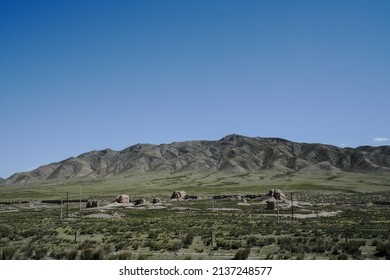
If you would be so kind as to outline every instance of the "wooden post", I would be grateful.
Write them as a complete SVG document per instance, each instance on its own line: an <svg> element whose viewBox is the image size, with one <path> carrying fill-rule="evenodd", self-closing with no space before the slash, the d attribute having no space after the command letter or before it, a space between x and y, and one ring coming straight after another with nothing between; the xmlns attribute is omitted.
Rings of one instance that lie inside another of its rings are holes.
<svg viewBox="0 0 390 280"><path fill-rule="evenodd" d="M215 248L214 247L216 246L215 241L215 237L214 230L212 227L211 234L211 247Z"/></svg>
<svg viewBox="0 0 390 280"><path fill-rule="evenodd" d="M60 219L62 222L63 218L63 199L61 196L61 214Z"/></svg>
<svg viewBox="0 0 390 280"><path fill-rule="evenodd" d="M82 190L80 186L80 206L79 204L80 208L80 216L81 214L81 206L82 194Z"/></svg>
<svg viewBox="0 0 390 280"><path fill-rule="evenodd" d="M291 209L292 217L291 215L292 219L292 223L294 220L294 216L293 218L294 213L293 204L293 193L291 193Z"/></svg>
<svg viewBox="0 0 390 280"><path fill-rule="evenodd" d="M67 202L66 200L67 208L67 212L66 216L68 219L69 215L69 205L67 204L69 204L68 200L69 202L69 198L68 194L69 194L67 191Z"/></svg>
<svg viewBox="0 0 390 280"><path fill-rule="evenodd" d="M213 207L212 209L214 212L215 208L215 195L214 186L213 188L213 198L212 196L213 203Z"/></svg>

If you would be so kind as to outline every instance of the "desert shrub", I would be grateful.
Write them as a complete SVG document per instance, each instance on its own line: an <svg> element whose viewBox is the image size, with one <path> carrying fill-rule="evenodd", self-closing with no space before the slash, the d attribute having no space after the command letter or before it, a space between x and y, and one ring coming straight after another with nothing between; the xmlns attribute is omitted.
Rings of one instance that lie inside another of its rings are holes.
<svg viewBox="0 0 390 280"><path fill-rule="evenodd" d="M277 239L277 243L280 247L284 249L286 246L286 250L290 250L291 245L292 247L293 241L291 237L281 237Z"/></svg>
<svg viewBox="0 0 390 280"><path fill-rule="evenodd" d="M90 260L92 259L92 255L94 250L91 248L86 248L81 251L80 258L82 260Z"/></svg>
<svg viewBox="0 0 390 280"><path fill-rule="evenodd" d="M343 253L339 255L338 255L337 259L340 260L348 260L348 255L344 253Z"/></svg>
<svg viewBox="0 0 390 280"><path fill-rule="evenodd" d="M140 244L138 243L140 242L133 242L132 245L133 250L137 250L138 249Z"/></svg>
<svg viewBox="0 0 390 280"><path fill-rule="evenodd" d="M27 259L32 259L34 256L36 247L35 243L31 242L29 242L29 243L22 247L21 250L22 253L24 258Z"/></svg>
<svg viewBox="0 0 390 280"><path fill-rule="evenodd" d="M159 235L160 234L156 231L150 231L148 235L148 238L152 239L156 239Z"/></svg>
<svg viewBox="0 0 390 280"><path fill-rule="evenodd" d="M15 254L17 249L14 247L6 246L8 247L1 248L0 251L0 260L12 260Z"/></svg>
<svg viewBox="0 0 390 280"><path fill-rule="evenodd" d="M233 241L231 244L231 249L237 249L241 247L242 246L241 241Z"/></svg>
<svg viewBox="0 0 390 280"><path fill-rule="evenodd" d="M11 235L12 231L12 230L9 226L3 225L0 224L0 238L7 237L10 235Z"/></svg>
<svg viewBox="0 0 390 280"><path fill-rule="evenodd" d="M60 248L55 250L50 253L50 257L51 257L58 260L75 260L77 256L78 252L79 251L74 249L66 250L64 248Z"/></svg>
<svg viewBox="0 0 390 280"><path fill-rule="evenodd" d="M57 249L51 252L50 255L53 259L62 260L66 259L66 255L67 255L65 250L63 249L65 248L61 248Z"/></svg>
<svg viewBox="0 0 390 280"><path fill-rule="evenodd" d="M176 251L182 248L183 244L182 240L175 240L171 242L167 245L167 250L172 251Z"/></svg>
<svg viewBox="0 0 390 280"><path fill-rule="evenodd" d="M102 250L100 248L95 250L91 248L87 248L87 249L82 250L80 255L80 259L83 260L103 260L104 258L104 254Z"/></svg>
<svg viewBox="0 0 390 280"><path fill-rule="evenodd" d="M120 252L120 253L110 257L110 259L123 260L131 260L132 258L132 254L129 252Z"/></svg>
<svg viewBox="0 0 390 280"><path fill-rule="evenodd" d="M255 236L252 236L248 237L246 241L247 241L247 243L248 247L252 247L257 245L257 238Z"/></svg>
<svg viewBox="0 0 390 280"><path fill-rule="evenodd" d="M265 243L263 244L266 245L268 246L269 245L275 244L276 241L275 238L271 237L268 237L263 239Z"/></svg>
<svg viewBox="0 0 390 280"><path fill-rule="evenodd" d="M137 258L139 260L147 260L149 256L146 254L139 254Z"/></svg>
<svg viewBox="0 0 390 280"><path fill-rule="evenodd" d="M194 237L194 235L192 233L188 233L184 239L182 240L183 244L183 248L190 248L188 247L192 244Z"/></svg>
<svg viewBox="0 0 390 280"><path fill-rule="evenodd" d="M236 252L236 253L234 257L234 260L246 260L248 257L250 253L250 248L242 248L240 249Z"/></svg>
<svg viewBox="0 0 390 280"><path fill-rule="evenodd" d="M97 242L98 241L92 240L87 240L83 241L83 242L79 244L78 249L81 250L93 248L96 246Z"/></svg>
<svg viewBox="0 0 390 280"><path fill-rule="evenodd" d="M358 259L362 256L361 255L360 247L365 245L366 243L366 241L362 240L349 240L348 243L339 243L333 247L333 253L340 252L340 251L345 254L348 255L352 256L353 258ZM338 259L340 256L339 254Z"/></svg>
<svg viewBox="0 0 390 280"><path fill-rule="evenodd" d="M70 260L74 260L76 259L78 254L78 250L74 249L72 249L66 252L67 254L66 259Z"/></svg>
<svg viewBox="0 0 390 280"><path fill-rule="evenodd" d="M119 251L125 248L126 246L126 242L118 242L120 243L116 243L114 247L115 247L115 251Z"/></svg>
<svg viewBox="0 0 390 280"><path fill-rule="evenodd" d="M344 249L347 253L352 254L357 254L355 253L360 252L359 250L361 246L365 246L366 245L366 241L356 240L349 240L349 241L344 247Z"/></svg>
<svg viewBox="0 0 390 280"><path fill-rule="evenodd" d="M384 243L380 242L377 243L377 253L375 255L379 257L384 258L387 260L390 260L390 241L388 241Z"/></svg>
<svg viewBox="0 0 390 280"><path fill-rule="evenodd" d="M163 249L164 249L164 243L160 241L153 241L149 242L149 243L147 247L151 248L150 249L150 250L155 251L159 251Z"/></svg>
<svg viewBox="0 0 390 280"><path fill-rule="evenodd" d="M220 248L226 250L230 250L232 248L232 244L231 241L226 240L222 239L218 239L217 238L216 243L217 248Z"/></svg>
<svg viewBox="0 0 390 280"><path fill-rule="evenodd" d="M47 255L48 251L49 251L47 247L39 246L37 246L35 250L35 259L40 260L45 259L45 258Z"/></svg>
<svg viewBox="0 0 390 280"><path fill-rule="evenodd" d="M206 237L202 237L202 241L204 246L210 246L212 242L212 238L208 236Z"/></svg>
<svg viewBox="0 0 390 280"><path fill-rule="evenodd" d="M296 256L296 260L304 260L305 259L305 255L302 251L300 254L299 252Z"/></svg>

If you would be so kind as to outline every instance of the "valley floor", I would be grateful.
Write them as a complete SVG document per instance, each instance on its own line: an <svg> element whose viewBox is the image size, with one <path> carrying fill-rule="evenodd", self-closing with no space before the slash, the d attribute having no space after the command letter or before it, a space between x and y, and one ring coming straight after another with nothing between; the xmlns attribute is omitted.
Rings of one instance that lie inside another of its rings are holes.
<svg viewBox="0 0 390 280"><path fill-rule="evenodd" d="M85 208L85 204L71 203L61 208L61 205L32 202L21 204L0 204L0 259L219 259L390 259L390 193L385 191L370 193L350 194L294 192L293 210L289 200L279 204L279 216L276 210L267 210L265 202L261 199L248 200L244 202L232 199L218 200L214 201L206 197L201 200L177 200L163 199L161 203L154 205L148 203L140 205L111 203L110 197L102 198L98 208Z"/></svg>

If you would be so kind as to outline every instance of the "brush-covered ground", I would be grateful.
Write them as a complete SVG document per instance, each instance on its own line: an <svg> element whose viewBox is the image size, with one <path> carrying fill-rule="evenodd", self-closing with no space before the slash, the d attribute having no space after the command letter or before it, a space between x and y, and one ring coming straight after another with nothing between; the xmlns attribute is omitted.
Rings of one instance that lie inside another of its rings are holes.
<svg viewBox="0 0 390 280"><path fill-rule="evenodd" d="M390 259L390 174L362 173L268 173L232 175L222 174L205 175L189 173L169 176L153 173L105 180L83 181L68 181L26 186L0 187L0 259ZM279 220L276 210L267 210L263 197L245 201L232 199L212 200L212 194L266 194L271 188L279 188L286 194L287 200L279 204ZM61 208L61 204L45 204L42 200L66 198L67 192L70 199L90 199L98 200L99 208L85 208L85 203L70 203ZM132 199L143 198L148 202L141 205L111 203L118 194L128 194ZM170 196L174 190L184 190L190 195L200 195L201 200L171 200ZM162 198L162 203L155 205L148 203L154 197ZM293 197L293 209L291 209L291 193Z"/></svg>

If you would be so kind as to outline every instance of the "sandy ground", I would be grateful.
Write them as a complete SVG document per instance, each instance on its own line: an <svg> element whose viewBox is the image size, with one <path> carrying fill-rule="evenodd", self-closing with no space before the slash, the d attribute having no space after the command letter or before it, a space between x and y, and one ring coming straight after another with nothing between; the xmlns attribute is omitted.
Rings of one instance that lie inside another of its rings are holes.
<svg viewBox="0 0 390 280"><path fill-rule="evenodd" d="M94 213L86 216L86 217L93 218L111 219L118 219L124 216L123 214L120 214L116 212L111 215L107 214L103 212L101 213Z"/></svg>
<svg viewBox="0 0 390 280"><path fill-rule="evenodd" d="M237 203L237 205L242 206L251 206L251 204L250 203L240 202L241 203Z"/></svg>
<svg viewBox="0 0 390 280"><path fill-rule="evenodd" d="M211 208L206 209L208 210L215 211L242 211L241 209L235 208L213 208L215 209Z"/></svg>
<svg viewBox="0 0 390 280"><path fill-rule="evenodd" d="M174 210L178 210L180 211L189 210L198 210L196 211L201 210L197 208L183 207L174 207L170 209Z"/></svg>
<svg viewBox="0 0 390 280"><path fill-rule="evenodd" d="M335 216L343 211L340 210L332 212L322 211L318 213L312 213L314 212L307 214L294 214L294 218L304 219L307 218L326 217L328 217ZM291 214L281 214L278 216L283 217L291 217ZM275 216L276 218L276 212L273 214L262 214L265 216Z"/></svg>

